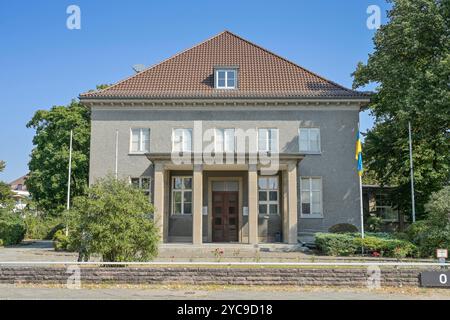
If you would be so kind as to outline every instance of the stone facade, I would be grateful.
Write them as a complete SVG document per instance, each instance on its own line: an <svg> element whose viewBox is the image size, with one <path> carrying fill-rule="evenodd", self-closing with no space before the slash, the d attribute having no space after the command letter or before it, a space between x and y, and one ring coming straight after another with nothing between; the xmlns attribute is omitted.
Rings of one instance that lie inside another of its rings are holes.
<svg viewBox="0 0 450 320"><path fill-rule="evenodd" d="M270 268L204 267L99 267L80 267L81 284L114 284L118 283L135 284L181 284L204 285L278 285L301 286L327 286L366 287L370 275L365 268L335 268L299 267ZM65 284L72 273L68 273L66 268L62 267L0 267L0 283ZM383 268L381 272L381 287L419 286L419 276L421 269Z"/></svg>

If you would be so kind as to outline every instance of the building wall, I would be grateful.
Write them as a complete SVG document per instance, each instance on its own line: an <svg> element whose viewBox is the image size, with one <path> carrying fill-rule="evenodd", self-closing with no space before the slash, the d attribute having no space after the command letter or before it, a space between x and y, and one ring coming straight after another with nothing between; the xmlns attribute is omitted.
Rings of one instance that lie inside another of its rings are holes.
<svg viewBox="0 0 450 320"><path fill-rule="evenodd" d="M359 200L358 177L356 173L355 146L355 134L358 122L359 108L355 106L335 106L320 105L312 107L303 106L286 108L271 106L259 109L235 106L226 108L222 107L213 107L196 110L188 107L175 110L169 108L156 110L151 108L118 108L92 107L92 114L90 176L90 184L98 178L114 172L115 164L115 131L119 132L118 172L120 177L139 176L152 176L153 172L149 160L143 155L129 155L130 141L130 127L150 128L150 153L167 153L171 151L172 144L171 137L173 128L192 128L194 120L202 120L203 129L218 127L227 128L240 128L244 129L266 127L279 127L279 140L280 152L289 153L298 153L298 128L302 126L319 126L321 133L321 153L316 155L306 155L299 165L299 176L321 176L323 187L323 218L303 218L300 213L300 204L298 208L299 213L298 229L300 233L325 231L334 224L344 222L351 223L359 227ZM300 201L300 190L298 195Z"/></svg>

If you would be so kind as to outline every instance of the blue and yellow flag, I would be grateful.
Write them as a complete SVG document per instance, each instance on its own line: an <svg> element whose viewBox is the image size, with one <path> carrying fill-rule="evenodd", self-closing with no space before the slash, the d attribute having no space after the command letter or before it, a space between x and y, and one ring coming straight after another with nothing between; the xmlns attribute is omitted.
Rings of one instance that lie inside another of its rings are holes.
<svg viewBox="0 0 450 320"><path fill-rule="evenodd" d="M355 157L358 161L357 168L359 176L362 176L363 172L362 153L362 147L360 138L360 134L359 129L357 133L356 150Z"/></svg>

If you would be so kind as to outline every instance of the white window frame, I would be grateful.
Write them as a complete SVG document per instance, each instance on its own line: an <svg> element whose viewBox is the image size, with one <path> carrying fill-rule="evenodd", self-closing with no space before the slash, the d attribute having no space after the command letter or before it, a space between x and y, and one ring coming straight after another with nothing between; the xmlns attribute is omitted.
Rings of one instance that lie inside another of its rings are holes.
<svg viewBox="0 0 450 320"><path fill-rule="evenodd" d="M279 130L278 128L268 127L257 128L257 147L259 152L267 152L278 153L279 145ZM266 130L265 145L265 149L263 150L260 149L259 140L260 142L260 131L262 130ZM276 142L277 150L272 150L274 146L270 143L272 142L270 131L271 133L272 130L276 132Z"/></svg>
<svg viewBox="0 0 450 320"><path fill-rule="evenodd" d="M230 153L234 153L236 150L236 132L235 128L215 128L214 131L214 152ZM233 131L233 150L226 150L228 145L227 142L227 137L225 133L227 130ZM221 150L219 150L218 145L218 138L217 140L218 131L222 131L223 140L222 143Z"/></svg>
<svg viewBox="0 0 450 320"><path fill-rule="evenodd" d="M145 192L148 192L149 201L151 202L152 200L152 178L149 176L144 176L136 177L130 176L129 179L129 183L133 186L132 180L134 179L138 179L138 185L137 187ZM144 179L148 179L149 183L148 189L144 189L142 185L143 185L143 181Z"/></svg>
<svg viewBox="0 0 450 320"><path fill-rule="evenodd" d="M270 176L258 176L258 204L257 202L258 208L258 215L280 216L280 185L279 176L277 175L272 175ZM264 189L260 189L260 182L259 184L260 179L265 179L267 180L266 184L268 185L268 180L273 178L276 178L277 182L277 189L269 189L271 188ZM267 211L266 213L261 213L259 212L259 208L260 204L266 205ZM270 213L270 205L274 205L275 203L277 206L277 212L276 214L272 213ZM277 199L276 201L272 200L270 200L270 192L277 192ZM265 192L266 194L266 200L260 200L259 193L261 192Z"/></svg>
<svg viewBox="0 0 450 320"><path fill-rule="evenodd" d="M237 87L237 70L232 68L221 68L215 70L215 88L218 89L236 89ZM219 75L218 77L219 72L225 72L225 86L219 86ZM228 73L230 72L234 72L234 86L228 86Z"/></svg>
<svg viewBox="0 0 450 320"><path fill-rule="evenodd" d="M192 136L193 132L192 128L173 128L172 131L172 152L192 152L193 137ZM181 143L181 150L175 150L175 134L176 130L182 130ZM190 132L190 143L189 150L184 150L186 137L186 132Z"/></svg>
<svg viewBox="0 0 450 320"><path fill-rule="evenodd" d="M151 129L149 128L132 127L130 130L129 151L130 154L144 154L150 152L151 136ZM139 130L139 137L138 142L139 146L139 150L133 150L133 130ZM148 150L145 149L145 146L143 138L143 134L144 130L148 131L149 142L148 143Z"/></svg>
<svg viewBox="0 0 450 320"><path fill-rule="evenodd" d="M377 191L375 193L375 212L377 216L382 218L383 221L389 222L393 222L398 221L398 211L397 211L386 201L389 196L387 192ZM387 209L391 211L397 216L393 219L389 219L380 213L379 209ZM383 197L384 199L382 200L383 204L379 206L379 200L378 202L377 196Z"/></svg>
<svg viewBox="0 0 450 320"><path fill-rule="evenodd" d="M173 176L171 180L171 215L179 216L182 215L192 215L193 209L193 191L192 187L193 181L193 176ZM191 213L184 213L184 193L187 192L191 192ZM175 192L181 192L181 213L175 213L175 198L174 196ZM180 178L183 179L182 185L182 189L175 189L174 186L174 182L176 178ZM191 189L186 189L184 185L184 179L185 179L187 178L191 179Z"/></svg>
<svg viewBox="0 0 450 320"><path fill-rule="evenodd" d="M321 132L320 127L300 127L298 130L298 143L299 151L304 153L317 154L321 153ZM318 150L312 150L311 138L311 130L317 130L318 132ZM307 130L307 135L308 133L307 139L307 143L308 145L307 150L302 150L301 145L301 131L303 130Z"/></svg>
<svg viewBox="0 0 450 320"><path fill-rule="evenodd" d="M300 208L301 218L323 218L323 178L320 176L301 176L299 179L300 192L299 203ZM302 179L308 179L309 181L309 191L310 207L310 211L312 211L312 193L315 191L320 191L320 208L321 212L319 213L303 213L302 200L303 187L302 186ZM319 179L320 181L320 190L312 190L312 180L314 179Z"/></svg>

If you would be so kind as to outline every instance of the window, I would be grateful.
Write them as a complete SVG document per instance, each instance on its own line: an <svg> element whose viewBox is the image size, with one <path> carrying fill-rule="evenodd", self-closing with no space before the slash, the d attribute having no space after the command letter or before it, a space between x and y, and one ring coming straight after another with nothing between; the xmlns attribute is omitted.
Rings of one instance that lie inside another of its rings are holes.
<svg viewBox="0 0 450 320"><path fill-rule="evenodd" d="M129 150L133 153L140 153L149 152L150 148L150 129L146 128L135 128L131 129L131 150Z"/></svg>
<svg viewBox="0 0 450 320"><path fill-rule="evenodd" d="M172 177L172 214L192 214L192 177L183 177Z"/></svg>
<svg viewBox="0 0 450 320"><path fill-rule="evenodd" d="M235 89L237 80L236 77L237 71L233 69L217 69L215 72L215 87L219 89Z"/></svg>
<svg viewBox="0 0 450 320"><path fill-rule="evenodd" d="M300 128L299 131L299 151L308 152L315 152L317 153L321 151L320 148L320 129L318 128Z"/></svg>
<svg viewBox="0 0 450 320"><path fill-rule="evenodd" d="M149 198L149 201L151 201L151 178L149 177L131 177L130 180L132 186L138 189L139 189L143 190L144 194Z"/></svg>
<svg viewBox="0 0 450 320"><path fill-rule="evenodd" d="M192 150L192 129L174 129L173 131L172 138L173 144L172 151L175 152L191 152Z"/></svg>
<svg viewBox="0 0 450 320"><path fill-rule="evenodd" d="M375 193L375 208L377 216L381 217L383 220L388 221L397 221L398 219L398 214L392 207L388 194L380 192Z"/></svg>
<svg viewBox="0 0 450 320"><path fill-rule="evenodd" d="M259 151L268 152L278 152L278 129L270 128L264 128L258 130L258 149Z"/></svg>
<svg viewBox="0 0 450 320"><path fill-rule="evenodd" d="M258 182L258 210L259 214L269 214L274 215L279 214L279 199L278 176L271 176L267 177L259 177Z"/></svg>
<svg viewBox="0 0 450 320"><path fill-rule="evenodd" d="M301 192L301 212L302 216L306 217L315 216L322 216L322 178L302 177L300 186Z"/></svg>
<svg viewBox="0 0 450 320"><path fill-rule="evenodd" d="M215 152L234 152L235 150L235 129L223 129L219 128L221 129L215 129L215 143L214 148Z"/></svg>

